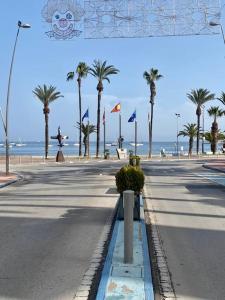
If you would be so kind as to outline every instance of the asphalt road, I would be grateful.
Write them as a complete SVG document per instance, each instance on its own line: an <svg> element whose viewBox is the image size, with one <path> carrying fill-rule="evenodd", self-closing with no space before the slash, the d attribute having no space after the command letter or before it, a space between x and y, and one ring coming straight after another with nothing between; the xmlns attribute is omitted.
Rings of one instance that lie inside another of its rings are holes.
<svg viewBox="0 0 225 300"><path fill-rule="evenodd" d="M147 176L146 180L147 200L148 204L151 202L150 214L156 217L159 232L163 245L176 294L178 299L187 300L199 299L210 300L221 300L225 299L225 285L224 281L225 275L225 187L216 183L225 184L225 174L220 173L207 170L201 167L201 162L164 162L160 162L144 163L145 172Z"/></svg>
<svg viewBox="0 0 225 300"><path fill-rule="evenodd" d="M107 190L114 187L114 174L118 168L117 163L96 163L59 165L55 164L49 165L40 165L36 167L24 167L22 172L24 176L24 180L0 190L0 299L26 299L49 300L53 299L68 300L73 298L85 272L88 268L90 260L98 242L103 227L115 206L117 195Z"/></svg>

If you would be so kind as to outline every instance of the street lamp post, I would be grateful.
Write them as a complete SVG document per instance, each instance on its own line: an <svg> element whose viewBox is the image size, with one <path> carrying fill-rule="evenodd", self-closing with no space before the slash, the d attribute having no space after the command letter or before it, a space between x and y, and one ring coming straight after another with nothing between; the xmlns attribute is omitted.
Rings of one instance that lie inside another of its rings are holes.
<svg viewBox="0 0 225 300"><path fill-rule="evenodd" d="M21 28L28 28L32 27L28 24L23 23L20 21L18 21L18 28L17 32L14 46L13 51L10 68L8 83L7 96L6 105L5 124L4 128L5 132L5 138L6 156L6 175L10 174L9 173L9 146L8 127L8 123L9 103L11 88L11 82L13 67L16 49L19 33Z"/></svg>
<svg viewBox="0 0 225 300"><path fill-rule="evenodd" d="M178 138L179 130L178 118L180 118L181 117L179 113L175 113L175 115L177 119L177 156L179 156L179 142Z"/></svg>
<svg viewBox="0 0 225 300"><path fill-rule="evenodd" d="M218 26L220 26L221 30L224 43L225 45L225 37L223 27L221 23L217 23L212 21L208 23L210 24L209 25L213 27Z"/></svg>
<svg viewBox="0 0 225 300"><path fill-rule="evenodd" d="M202 156L204 153L204 146L205 136L204 138L205 124L204 125L205 122L205 117L204 119L205 111L205 107L206 106L202 105Z"/></svg>

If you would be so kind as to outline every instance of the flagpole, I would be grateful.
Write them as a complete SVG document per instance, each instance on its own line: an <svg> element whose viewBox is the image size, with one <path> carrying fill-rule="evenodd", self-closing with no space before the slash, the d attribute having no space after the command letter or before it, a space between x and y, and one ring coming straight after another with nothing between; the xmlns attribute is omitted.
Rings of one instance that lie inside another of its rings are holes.
<svg viewBox="0 0 225 300"><path fill-rule="evenodd" d="M150 132L151 132L150 117L148 112L148 120L149 134L149 158L151 158L151 137Z"/></svg>
<svg viewBox="0 0 225 300"><path fill-rule="evenodd" d="M105 157L106 145L106 126L105 121L106 123L105 118L105 107L104 109L104 118L103 123L104 121L103 125L104 131L104 155Z"/></svg>
<svg viewBox="0 0 225 300"><path fill-rule="evenodd" d="M119 115L119 148L121 149L122 148L121 141L121 112Z"/></svg>
<svg viewBox="0 0 225 300"><path fill-rule="evenodd" d="M135 118L135 157L137 154L137 122Z"/></svg>
<svg viewBox="0 0 225 300"><path fill-rule="evenodd" d="M90 146L89 133L89 107L88 109L88 159L90 156Z"/></svg>

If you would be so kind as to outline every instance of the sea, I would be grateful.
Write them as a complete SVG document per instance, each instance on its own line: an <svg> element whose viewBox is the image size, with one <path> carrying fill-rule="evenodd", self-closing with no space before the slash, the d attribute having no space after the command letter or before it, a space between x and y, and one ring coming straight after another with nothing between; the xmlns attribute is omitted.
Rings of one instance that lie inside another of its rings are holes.
<svg viewBox="0 0 225 300"><path fill-rule="evenodd" d="M10 146L10 155L17 155L22 156L26 155L35 156L44 156L44 141L25 141L19 145L12 142ZM164 149L164 152L169 155L172 155L177 152L177 147L176 142L165 142L153 142L152 155L160 155L161 150ZM69 156L78 155L78 143L66 142L63 148L63 154ZM137 149L137 155L148 155L149 146L148 142L139 142ZM57 142L50 142L49 147L49 156L53 156L57 154L58 148ZM106 142L106 149L109 149L110 155L116 155L116 150L117 146L112 142ZM188 142L179 142L179 151L184 153L188 153ZM134 147L132 142L123 142L123 148L126 148L129 154L129 150L134 151ZM95 156L96 150L96 142L90 142L90 154ZM5 151L4 142L0 142L0 155L4 155ZM204 151L206 152L210 151L210 144L205 142L204 145ZM100 143L100 154L103 154L103 143ZM218 150L220 150L223 144L218 144ZM194 144L193 153L195 152L196 148L196 144ZM202 144L200 142L200 152L202 148ZM84 154L84 145L82 148Z"/></svg>

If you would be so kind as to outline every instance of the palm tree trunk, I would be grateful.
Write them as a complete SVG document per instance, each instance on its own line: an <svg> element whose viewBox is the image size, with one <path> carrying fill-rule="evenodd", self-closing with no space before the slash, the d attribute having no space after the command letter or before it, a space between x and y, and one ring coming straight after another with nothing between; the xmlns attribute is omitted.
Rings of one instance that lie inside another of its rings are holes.
<svg viewBox="0 0 225 300"><path fill-rule="evenodd" d="M49 139L49 135L48 120L48 113L45 113L45 159L49 158L48 157L48 149Z"/></svg>
<svg viewBox="0 0 225 300"><path fill-rule="evenodd" d="M100 112L101 96L101 92L99 89L98 94L98 101L97 116L97 136L96 151L96 157L99 157L99 153L100 139Z"/></svg>
<svg viewBox="0 0 225 300"><path fill-rule="evenodd" d="M152 136L153 120L153 111L154 105L155 104L151 103L151 115L150 119L149 134L149 158L153 157L152 156Z"/></svg>
<svg viewBox="0 0 225 300"><path fill-rule="evenodd" d="M198 156L199 153L199 148L200 134L200 116L198 113L197 118L197 149L196 150Z"/></svg>
<svg viewBox="0 0 225 300"><path fill-rule="evenodd" d="M84 155L86 158L87 154L88 144L88 139L86 138L88 137L84 138L83 143L84 141Z"/></svg>
<svg viewBox="0 0 225 300"><path fill-rule="evenodd" d="M212 138L211 149L213 153L214 154L215 154L217 149L217 139L218 125L216 121L215 120L212 124L211 130Z"/></svg>
<svg viewBox="0 0 225 300"><path fill-rule="evenodd" d="M78 83L79 99L79 122L81 125L82 119L82 114L81 99L81 79L79 78L77 79ZM81 127L80 125L79 132L79 156L82 156L82 134Z"/></svg>
<svg viewBox="0 0 225 300"><path fill-rule="evenodd" d="M193 139L194 138L190 137L189 142L189 154L191 157L192 153L193 143Z"/></svg>

